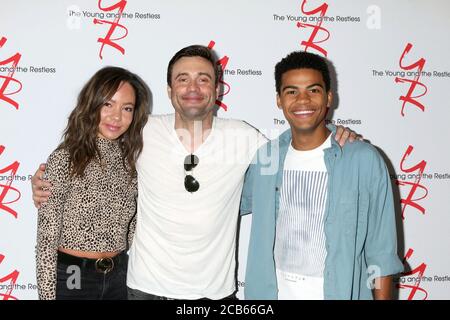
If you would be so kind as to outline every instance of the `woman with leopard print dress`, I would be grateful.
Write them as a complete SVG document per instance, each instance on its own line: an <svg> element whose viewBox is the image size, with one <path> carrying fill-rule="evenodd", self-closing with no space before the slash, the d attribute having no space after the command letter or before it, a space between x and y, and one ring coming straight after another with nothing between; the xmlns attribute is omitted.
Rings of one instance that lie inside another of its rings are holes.
<svg viewBox="0 0 450 320"><path fill-rule="evenodd" d="M77 105L70 115L63 137L63 141L48 158L45 176L52 184L50 198L39 208L36 259L39 299L127 299L126 279L127 257L126 252L133 234L136 208L137 186L135 163L143 147L142 130L146 122L149 109L149 90L143 81L136 75L122 68L114 67L105 67L97 72L85 85L79 95Z"/></svg>

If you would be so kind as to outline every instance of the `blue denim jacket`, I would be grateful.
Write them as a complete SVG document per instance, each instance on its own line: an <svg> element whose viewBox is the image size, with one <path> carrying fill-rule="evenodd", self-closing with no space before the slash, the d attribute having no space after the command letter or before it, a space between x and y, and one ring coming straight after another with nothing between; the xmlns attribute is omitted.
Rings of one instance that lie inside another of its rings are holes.
<svg viewBox="0 0 450 320"><path fill-rule="evenodd" d="M327 199L325 213L325 244L327 252L324 271L324 299L372 299L372 292L367 283L377 277L395 274L403 271L403 266L397 254L397 241L395 215L391 182L384 161L375 148L369 144L358 141L346 144L342 149L334 138L335 126L330 126L333 135L331 148L325 149L324 154L328 177ZM253 213L245 283L245 299L277 299L277 285L274 255L275 230L283 173L284 162L291 140L291 131L287 130L277 139L269 142L259 150L246 175L241 204L241 214ZM275 161L270 164L269 158ZM268 168L275 164L276 168Z"/></svg>

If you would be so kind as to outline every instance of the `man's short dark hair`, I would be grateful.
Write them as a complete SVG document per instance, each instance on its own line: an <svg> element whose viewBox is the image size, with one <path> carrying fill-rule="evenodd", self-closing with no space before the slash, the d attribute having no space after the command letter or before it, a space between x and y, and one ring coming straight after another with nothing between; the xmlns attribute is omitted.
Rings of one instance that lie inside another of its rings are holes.
<svg viewBox="0 0 450 320"><path fill-rule="evenodd" d="M276 90L279 95L281 92L281 85L282 75L287 72L291 70L298 69L313 69L319 71L322 75L323 80L325 84L326 93L330 91L330 75L328 66L325 58L315 54L303 51L296 51L289 54L279 62L275 65L275 80Z"/></svg>
<svg viewBox="0 0 450 320"><path fill-rule="evenodd" d="M169 62L167 72L167 83L170 88L171 86L171 78L173 69L173 65L180 59L184 57L200 57L205 59L209 61L212 65L214 70L215 78L215 82L216 88L219 81L219 77L221 74L221 66L217 63L217 59L215 55L212 50L205 46L201 45L191 45L180 50L173 56Z"/></svg>

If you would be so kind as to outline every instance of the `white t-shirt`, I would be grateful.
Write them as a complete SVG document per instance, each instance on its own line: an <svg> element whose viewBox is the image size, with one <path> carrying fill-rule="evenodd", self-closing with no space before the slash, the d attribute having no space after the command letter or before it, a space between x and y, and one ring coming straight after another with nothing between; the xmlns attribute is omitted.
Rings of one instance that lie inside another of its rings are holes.
<svg viewBox="0 0 450 320"><path fill-rule="evenodd" d="M280 206L276 226L275 257L279 295L279 299L323 299L323 272L326 255L324 227L324 217L327 194L327 182L328 176L324 160L324 149L331 146L331 134L322 145L312 150L306 151L299 151L290 146L286 156L283 174L283 182L280 194Z"/></svg>
<svg viewBox="0 0 450 320"><path fill-rule="evenodd" d="M214 118L211 133L194 153L199 159L198 165L190 172L200 184L199 190L193 193L186 191L184 185L184 159L189 153L180 141L174 129L174 114L151 117L144 129L144 147L137 163L139 193L136 231L130 251L127 285L131 288L155 295L183 299L195 299L205 297L218 300L235 292L235 254L237 223L240 199L245 172L256 151L266 140L257 130L242 121L229 119Z"/></svg>

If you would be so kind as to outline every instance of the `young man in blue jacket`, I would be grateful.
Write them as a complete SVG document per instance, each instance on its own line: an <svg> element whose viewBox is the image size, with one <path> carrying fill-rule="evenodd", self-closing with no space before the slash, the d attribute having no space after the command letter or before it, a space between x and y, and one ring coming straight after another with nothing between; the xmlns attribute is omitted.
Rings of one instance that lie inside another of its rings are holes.
<svg viewBox="0 0 450 320"><path fill-rule="evenodd" d="M253 213L245 283L245 299L390 299L392 295L392 276L404 269L397 255L397 240L394 205L390 179L384 161L375 148L367 143L358 141L339 147L334 138L334 126L326 126L325 119L333 98L330 88L330 76L326 60L319 56L305 52L293 52L279 62L275 68L277 103L291 127L278 138L261 147L247 173L241 204L242 214Z"/></svg>

